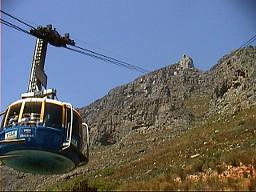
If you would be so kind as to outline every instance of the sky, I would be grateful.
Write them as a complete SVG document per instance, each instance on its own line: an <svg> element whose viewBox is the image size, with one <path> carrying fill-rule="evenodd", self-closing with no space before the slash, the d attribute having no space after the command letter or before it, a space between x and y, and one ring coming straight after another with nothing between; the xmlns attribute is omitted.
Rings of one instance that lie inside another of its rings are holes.
<svg viewBox="0 0 256 192"><path fill-rule="evenodd" d="M121 0L46 0L42 1L36 0L1 0L1 9L34 26L52 24L61 34L70 33L70 37L75 40L77 45L118 59L151 71L173 64L179 60L184 53L193 59L195 67L204 71L209 70L223 56L233 50L238 48L256 33L256 1L252 0ZM48 88L57 88L57 96L59 100L72 103L74 107L83 107L104 96L113 88L130 82L143 74L73 52L63 48L59 48L49 45L48 47L45 65L45 71L48 77ZM21 93L26 92L36 38L2 25L1 30L1 98L0 109L4 110L9 104L19 99ZM10 18L2 15L1 18L13 22ZM30 29L25 26L19 24L25 29Z"/></svg>

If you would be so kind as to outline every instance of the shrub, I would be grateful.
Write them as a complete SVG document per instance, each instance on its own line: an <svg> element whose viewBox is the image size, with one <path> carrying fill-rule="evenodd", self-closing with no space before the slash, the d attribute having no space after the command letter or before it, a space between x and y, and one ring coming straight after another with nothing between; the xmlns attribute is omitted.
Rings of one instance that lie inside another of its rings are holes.
<svg viewBox="0 0 256 192"><path fill-rule="evenodd" d="M237 150L233 150L235 151L231 151L225 155L221 157L221 160L227 164L231 164L233 166L239 166L241 162L242 163L248 165L253 163L255 159L255 154L254 152L249 150L245 151Z"/></svg>
<svg viewBox="0 0 256 192"><path fill-rule="evenodd" d="M102 175L105 176L110 176L114 174L114 169L110 167L109 168L105 168L102 172Z"/></svg>
<svg viewBox="0 0 256 192"><path fill-rule="evenodd" d="M248 187L250 191L256 191L256 178L251 178L250 181L249 187Z"/></svg>
<svg viewBox="0 0 256 192"><path fill-rule="evenodd" d="M204 165L203 161L199 159L195 159L192 163L185 167L184 172L187 174L194 174L198 172L202 172L203 170L203 165Z"/></svg>
<svg viewBox="0 0 256 192"><path fill-rule="evenodd" d="M54 186L52 186L46 189L46 191L91 191L89 192L98 190L94 187L91 187L88 182L87 178L82 177L78 177L70 180L64 181L63 181Z"/></svg>

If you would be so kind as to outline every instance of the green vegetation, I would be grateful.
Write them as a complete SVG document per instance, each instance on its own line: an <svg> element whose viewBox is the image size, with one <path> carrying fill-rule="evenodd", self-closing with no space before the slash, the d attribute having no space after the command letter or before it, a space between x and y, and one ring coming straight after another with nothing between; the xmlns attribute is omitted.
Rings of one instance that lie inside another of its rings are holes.
<svg viewBox="0 0 256 192"><path fill-rule="evenodd" d="M111 189L112 187L110 183L107 183L102 180L94 179L88 179L88 177L82 176L78 176L80 177L73 178L66 181L63 181L57 184L55 184L46 188L45 190L48 191L91 191L107 191Z"/></svg>
<svg viewBox="0 0 256 192"><path fill-rule="evenodd" d="M48 187L46 190L49 191L97 191L97 189L98 188L89 186L88 181L88 179L80 176L81 177L75 177L77 178L70 179L64 182L59 183L53 186Z"/></svg>
<svg viewBox="0 0 256 192"><path fill-rule="evenodd" d="M114 188L115 185L118 185L114 182L109 182L104 180L103 178L107 177L113 174L114 173L114 169L110 167L100 170L93 174L91 174L87 176L80 176L69 179L65 181L60 182L51 186L46 187L46 191L94 191L108 191Z"/></svg>
<svg viewBox="0 0 256 192"><path fill-rule="evenodd" d="M231 177L225 176L228 165L236 167L243 165L246 166L256 167L256 143L255 139L256 129L256 106L252 108L227 116L216 115L212 117L203 125L189 130L185 133L169 142L164 142L157 146L151 151L140 158L131 162L127 162L118 167L109 167L87 176L87 179L83 176L77 177L56 185L48 189L55 190L77 190L91 188L89 189L106 190L175 190L179 189L184 190L256 190L256 180L255 175L249 174L245 174L241 177Z"/></svg>

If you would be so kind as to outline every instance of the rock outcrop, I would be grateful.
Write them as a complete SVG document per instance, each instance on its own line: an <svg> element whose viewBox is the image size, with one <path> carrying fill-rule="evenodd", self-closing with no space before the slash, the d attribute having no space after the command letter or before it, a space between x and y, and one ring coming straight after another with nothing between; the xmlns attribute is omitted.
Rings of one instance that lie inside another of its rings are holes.
<svg viewBox="0 0 256 192"><path fill-rule="evenodd" d="M191 58L188 56L184 54L183 55L180 61L179 60L179 65L181 69L195 68L194 67L194 66L192 58Z"/></svg>

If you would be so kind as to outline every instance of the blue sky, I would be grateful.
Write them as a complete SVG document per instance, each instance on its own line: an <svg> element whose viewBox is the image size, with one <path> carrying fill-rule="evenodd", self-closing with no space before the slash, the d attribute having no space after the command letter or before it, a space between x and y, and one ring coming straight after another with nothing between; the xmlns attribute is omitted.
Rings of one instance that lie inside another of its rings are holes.
<svg viewBox="0 0 256 192"><path fill-rule="evenodd" d="M256 1L250 0L118 0L46 0L42 1L36 0L2 0L1 9L16 16L34 26L52 24L62 34L68 32L78 45L153 71L178 61L184 52L193 58L195 67L205 71L212 67L220 57L239 47L256 33L255 10ZM123 68L78 54L65 49L48 46L45 68L48 78L48 88L56 88L59 100L70 102L76 107L85 106L105 95L111 88L130 82L142 74ZM21 93L26 92L28 79L35 42L35 38L9 28L2 25L1 36L1 110L19 98ZM3 16L1 17L9 21L9 17Z"/></svg>

